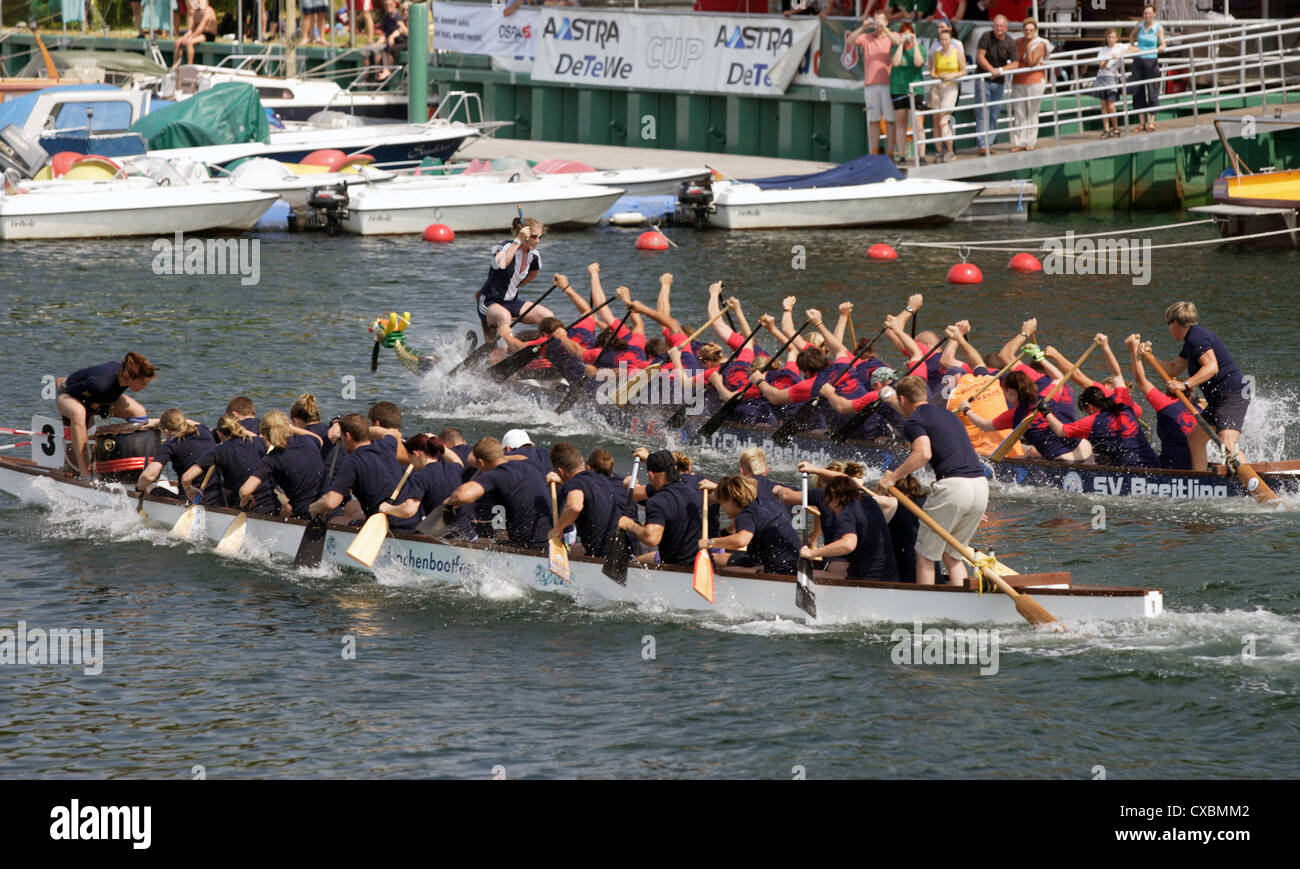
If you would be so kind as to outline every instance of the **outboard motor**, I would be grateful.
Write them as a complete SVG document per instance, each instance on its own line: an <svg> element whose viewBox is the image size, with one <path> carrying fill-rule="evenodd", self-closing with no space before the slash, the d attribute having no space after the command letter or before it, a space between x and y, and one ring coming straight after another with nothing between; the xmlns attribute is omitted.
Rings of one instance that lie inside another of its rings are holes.
<svg viewBox="0 0 1300 869"><path fill-rule="evenodd" d="M306 225L298 228L306 229L323 227L332 235L339 231L342 219L348 215L349 195L345 184L334 185L310 188L306 202L311 210L308 216Z"/></svg>
<svg viewBox="0 0 1300 869"><path fill-rule="evenodd" d="M120 482L129 486L134 485L152 457L157 454L161 445L161 433L155 423L123 423L98 426L94 431L93 463L95 471L101 479L107 482Z"/></svg>
<svg viewBox="0 0 1300 869"><path fill-rule="evenodd" d="M705 224L709 215L715 212L711 187L707 182L684 181L679 184L678 195L678 207L681 221L690 221L697 225Z"/></svg>
<svg viewBox="0 0 1300 869"><path fill-rule="evenodd" d="M19 173L23 179L32 179L48 161L50 155L39 144L26 136L18 126L11 124L0 130L0 174L5 174L4 170L12 168Z"/></svg>

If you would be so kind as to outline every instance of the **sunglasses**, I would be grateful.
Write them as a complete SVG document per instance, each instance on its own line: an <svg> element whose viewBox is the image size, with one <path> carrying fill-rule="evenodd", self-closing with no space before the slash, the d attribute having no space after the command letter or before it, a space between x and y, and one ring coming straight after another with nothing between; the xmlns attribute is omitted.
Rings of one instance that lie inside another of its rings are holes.
<svg viewBox="0 0 1300 869"><path fill-rule="evenodd" d="M539 243L545 236L539 235L530 235L529 240L534 243Z"/></svg>

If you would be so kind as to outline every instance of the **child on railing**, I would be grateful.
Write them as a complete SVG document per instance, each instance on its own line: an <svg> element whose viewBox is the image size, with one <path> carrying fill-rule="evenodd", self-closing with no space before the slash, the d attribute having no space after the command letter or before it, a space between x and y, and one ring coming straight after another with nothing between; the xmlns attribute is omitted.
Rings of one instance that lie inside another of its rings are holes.
<svg viewBox="0 0 1300 869"><path fill-rule="evenodd" d="M1124 55L1138 50L1127 43L1120 43L1117 29L1111 28L1105 32L1106 44L1097 51L1098 71L1094 81L1097 96L1101 103L1103 131L1101 138L1113 138L1123 135L1118 118L1111 119L1116 110L1116 104L1119 100L1120 84L1124 76Z"/></svg>

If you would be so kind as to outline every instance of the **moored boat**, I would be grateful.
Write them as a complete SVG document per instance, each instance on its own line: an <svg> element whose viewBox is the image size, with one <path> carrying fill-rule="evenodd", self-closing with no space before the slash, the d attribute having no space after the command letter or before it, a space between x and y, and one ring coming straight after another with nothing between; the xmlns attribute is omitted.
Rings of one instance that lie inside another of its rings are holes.
<svg viewBox="0 0 1300 869"><path fill-rule="evenodd" d="M1243 123L1243 118L1216 118L1215 127L1231 163L1231 169L1214 181L1212 191L1214 205L1189 208L1192 213L1208 215L1216 221L1223 237L1241 239L1242 243L1253 247L1284 248L1300 249L1300 169L1251 171L1230 144L1221 126L1226 122ZM1293 125L1300 122L1297 118L1252 118L1251 125L1275 123Z"/></svg>

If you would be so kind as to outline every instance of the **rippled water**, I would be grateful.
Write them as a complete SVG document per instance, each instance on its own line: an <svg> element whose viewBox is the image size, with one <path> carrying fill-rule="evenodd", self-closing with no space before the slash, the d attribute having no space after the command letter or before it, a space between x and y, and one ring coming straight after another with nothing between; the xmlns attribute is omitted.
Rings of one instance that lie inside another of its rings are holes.
<svg viewBox="0 0 1300 869"><path fill-rule="evenodd" d="M101 627L105 637L103 674L56 666L3 666L0 767L7 775L188 777L199 764L208 776L493 776L665 776L774 777L921 776L1091 777L1100 763L1110 778L1163 776L1288 777L1299 773L1300 610L1294 572L1300 510L1267 511L1245 503L1174 503L999 490L982 538L1017 569L1068 568L1078 581L1163 587L1168 612L1153 623L1076 624L1062 637L1013 626L1001 630L998 674L980 677L975 666L895 666L891 624L814 629L791 621L590 607L528 590L511 575L478 575L461 587L432 586L403 573L300 572L251 557L232 561L172 540L126 511L97 510L59 500L46 510L0 495L0 627ZM623 463L633 442L593 420L559 416L502 392L436 377L418 383L387 354L372 376L365 323L389 309L412 311L411 345L457 357L493 238L465 237L443 248L411 240L264 236L260 285L241 288L237 277L154 276L149 240L0 247L0 292L9 375L0 382L0 420L19 427L43 408L42 379L139 349L164 368L141 398L153 414L171 405L213 421L233 394L249 394L264 411L313 390L327 413L358 409L381 397L399 402L411 431L458 424L470 439L524 424L537 440L609 445ZM632 251L633 231L553 232L542 249L544 264L585 286L585 264L601 260L606 290L624 282L649 301L661 270L676 274L675 315L702 322L705 285L720 277L755 319L788 292L826 308L852 297L858 334L869 333L914 290L927 293L922 329L968 316L977 348L994 350L1030 313L1040 316L1040 338L1075 357L1099 329L1118 345L1129 331L1143 330L1167 359L1177 350L1161 323L1166 303L1191 298L1259 385L1246 442L1254 457L1300 456L1296 386L1286 329L1297 319L1296 254L1236 251L1219 247L1156 250L1151 284L1134 287L1127 277L1023 277L1005 271L1010 252L977 254L986 282L973 289L943 283L951 252L910 248L892 265L866 262L865 247L890 235L865 231L736 234L671 231L680 249L655 254ZM1128 216L912 231L909 240L959 240L1124 228ZM1211 237L1205 226L1154 234L1155 243ZM734 456L699 455L712 474L732 468ZM356 638L355 660L342 656L345 635ZM807 268L790 267L802 245ZM1184 216L1145 215L1153 225Z"/></svg>

